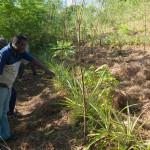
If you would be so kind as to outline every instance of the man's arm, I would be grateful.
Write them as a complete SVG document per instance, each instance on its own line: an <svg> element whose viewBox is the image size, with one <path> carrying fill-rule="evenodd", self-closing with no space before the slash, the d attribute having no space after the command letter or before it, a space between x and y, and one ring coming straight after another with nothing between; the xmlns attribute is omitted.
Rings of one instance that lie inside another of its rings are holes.
<svg viewBox="0 0 150 150"><path fill-rule="evenodd" d="M23 53L23 58L27 60L40 68L45 71L45 73L50 75L52 79L54 76L55 78L55 74L51 71L42 63L33 57L33 56L26 52Z"/></svg>
<svg viewBox="0 0 150 150"><path fill-rule="evenodd" d="M6 62L7 58L7 53L4 53L0 52L0 75L4 74L3 73L4 66Z"/></svg>
<svg viewBox="0 0 150 150"><path fill-rule="evenodd" d="M51 71L42 63L36 59L35 59L32 61L30 62L32 63L40 68L45 71L45 73L50 75L51 77L55 77L55 74Z"/></svg>

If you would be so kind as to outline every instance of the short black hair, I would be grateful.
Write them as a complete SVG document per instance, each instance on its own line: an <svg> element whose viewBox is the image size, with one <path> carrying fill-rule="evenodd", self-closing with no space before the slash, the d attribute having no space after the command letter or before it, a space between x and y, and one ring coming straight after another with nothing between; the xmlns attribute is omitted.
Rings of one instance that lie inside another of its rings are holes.
<svg viewBox="0 0 150 150"><path fill-rule="evenodd" d="M13 43L18 43L24 40L25 41L27 41L27 38L25 36L21 35L18 35L13 38Z"/></svg>

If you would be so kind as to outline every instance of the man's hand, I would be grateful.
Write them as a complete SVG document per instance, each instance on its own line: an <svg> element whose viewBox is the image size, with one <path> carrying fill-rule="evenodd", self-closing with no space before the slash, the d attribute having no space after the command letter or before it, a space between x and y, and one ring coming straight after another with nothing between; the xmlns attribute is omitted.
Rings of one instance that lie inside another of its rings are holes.
<svg viewBox="0 0 150 150"><path fill-rule="evenodd" d="M55 73L51 71L42 63L36 59L34 59L33 61L33 65L34 64L44 70L46 74L50 75L50 78L54 78L55 77Z"/></svg>
<svg viewBox="0 0 150 150"><path fill-rule="evenodd" d="M45 72L46 74L50 75L51 78L54 78L55 77L55 73L54 73L48 69L46 69Z"/></svg>

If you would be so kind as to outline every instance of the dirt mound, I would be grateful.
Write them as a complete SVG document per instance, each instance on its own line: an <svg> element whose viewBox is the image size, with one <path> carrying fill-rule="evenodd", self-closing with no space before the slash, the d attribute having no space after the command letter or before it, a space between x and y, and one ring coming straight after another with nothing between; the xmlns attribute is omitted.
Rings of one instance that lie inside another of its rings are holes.
<svg viewBox="0 0 150 150"><path fill-rule="evenodd" d="M142 116L141 117L141 122L143 122L149 119L150 119L150 86L150 50L149 52L150 47L148 46L144 50L142 46L124 46L120 49L119 47L112 47L106 46L108 47L97 47L93 49L88 48L90 47L85 47L81 53L80 51L80 55L82 55L82 64L85 68L89 68L91 65L99 67L101 65L107 64L109 66L109 70L116 79L120 81L120 84L116 90L116 92L114 95L114 102L120 110L127 106L127 101L129 105L134 105L134 106L130 107L131 114L132 113L137 115L137 116L143 112ZM146 128L146 130L144 134L148 136L149 139L150 137L150 132L149 128L150 126L150 122L147 122L148 128Z"/></svg>

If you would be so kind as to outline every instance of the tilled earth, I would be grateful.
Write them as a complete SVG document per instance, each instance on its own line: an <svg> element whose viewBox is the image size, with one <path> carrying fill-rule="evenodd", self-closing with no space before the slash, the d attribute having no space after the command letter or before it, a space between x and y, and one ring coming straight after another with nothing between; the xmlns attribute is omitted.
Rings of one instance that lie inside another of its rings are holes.
<svg viewBox="0 0 150 150"><path fill-rule="evenodd" d="M27 70L22 80L18 79L16 81L15 86L18 92L17 99L17 104L16 109L22 115L14 117L9 115L10 125L13 133L17 135L18 139L14 141L6 143L1 143L0 147L1 149L22 150L73 150L78 144L79 140L74 133L74 128L70 125L69 120L69 110L59 104L60 100L63 100L64 93L59 92L55 91L51 81L44 75L40 71L38 76L32 76L30 71ZM116 90L114 96L114 102L117 108L122 110L126 105L128 100L129 105L135 104L139 104L130 109L132 113L138 116L142 111L143 113L140 119L140 123L150 119L150 52L150 47L146 47L145 51L142 46L125 46L123 47L96 47L92 50L88 47L84 47L84 51L82 53L82 62L85 68L87 68L93 65L97 67L104 64L107 64L110 71L120 82L120 84ZM144 127L141 134L147 139L150 140L150 121L148 121Z"/></svg>

